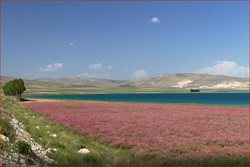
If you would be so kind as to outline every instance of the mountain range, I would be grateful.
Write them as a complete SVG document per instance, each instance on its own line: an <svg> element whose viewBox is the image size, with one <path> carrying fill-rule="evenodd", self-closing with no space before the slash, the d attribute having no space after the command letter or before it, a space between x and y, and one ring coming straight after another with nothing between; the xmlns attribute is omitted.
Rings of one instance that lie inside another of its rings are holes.
<svg viewBox="0 0 250 167"><path fill-rule="evenodd" d="M202 74L188 73L178 73L176 74L168 74L136 80L121 80L101 79L97 78L77 77L65 77L56 79L48 78L39 78L31 80L25 79L24 80L26 86L29 90L33 90L38 89L41 91L46 91L46 89L52 89L56 90L65 89L80 89L78 90L87 89L92 90L96 89L100 89L104 87L107 89L131 88L138 89L148 89L152 90L163 89L173 90L184 89L190 89L192 88L208 90L249 90L249 79L247 78L234 77L219 75ZM11 77L2 76L2 82L4 83L15 78Z"/></svg>

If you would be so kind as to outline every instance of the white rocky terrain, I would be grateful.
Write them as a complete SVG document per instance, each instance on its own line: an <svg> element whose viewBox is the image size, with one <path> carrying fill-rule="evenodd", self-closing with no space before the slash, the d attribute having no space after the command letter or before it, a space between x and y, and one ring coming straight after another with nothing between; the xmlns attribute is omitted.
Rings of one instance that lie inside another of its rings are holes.
<svg viewBox="0 0 250 167"><path fill-rule="evenodd" d="M213 86L200 86L200 88L211 89L230 89L243 90L247 90L249 87L249 82L243 82L233 81L231 82L224 82L217 84Z"/></svg>
<svg viewBox="0 0 250 167"><path fill-rule="evenodd" d="M175 74L163 75L156 77L148 78L140 80L128 82L130 83L127 84L132 85L138 87L144 87L163 88L189 88L210 89L225 89L244 90L248 90L249 88L249 82L248 78L230 77L228 76L218 75L200 74L186 73L182 73L178 74Z"/></svg>
<svg viewBox="0 0 250 167"><path fill-rule="evenodd" d="M173 85L169 87L172 87L181 88L186 87L191 83L194 81L188 80L183 80L179 82L178 81L177 85Z"/></svg>

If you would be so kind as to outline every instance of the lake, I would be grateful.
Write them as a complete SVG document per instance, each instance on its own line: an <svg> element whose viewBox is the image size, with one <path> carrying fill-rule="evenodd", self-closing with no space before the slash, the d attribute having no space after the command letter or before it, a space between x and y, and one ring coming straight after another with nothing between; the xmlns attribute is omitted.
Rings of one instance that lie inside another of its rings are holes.
<svg viewBox="0 0 250 167"><path fill-rule="evenodd" d="M135 102L158 103L164 103L187 104L202 104L215 105L238 106L249 106L249 93L139 93L134 94L59 94L47 95L43 94L35 95L23 96L26 98L36 98L49 99L72 100L79 100L100 101L104 101L125 102Z"/></svg>

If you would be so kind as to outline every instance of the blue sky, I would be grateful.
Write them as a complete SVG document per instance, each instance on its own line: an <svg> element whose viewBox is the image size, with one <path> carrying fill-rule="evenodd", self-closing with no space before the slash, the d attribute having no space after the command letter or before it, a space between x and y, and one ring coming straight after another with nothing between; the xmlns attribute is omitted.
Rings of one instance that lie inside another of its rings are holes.
<svg viewBox="0 0 250 167"><path fill-rule="evenodd" d="M134 79L171 73L190 72L220 74L246 77L248 73L249 60L248 51L249 43L248 2L122 2L5 2L2 6L2 75L21 77L25 78L83 76L117 79Z"/></svg>

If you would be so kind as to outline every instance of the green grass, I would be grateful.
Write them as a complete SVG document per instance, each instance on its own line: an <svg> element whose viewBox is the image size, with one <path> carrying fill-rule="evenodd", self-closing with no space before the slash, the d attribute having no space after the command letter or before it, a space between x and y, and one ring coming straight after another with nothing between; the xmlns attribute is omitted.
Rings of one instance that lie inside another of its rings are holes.
<svg viewBox="0 0 250 167"><path fill-rule="evenodd" d="M15 132L12 126L8 121L7 119L2 119L1 130L2 128L2 134L8 137L10 142L13 143L15 140Z"/></svg>
<svg viewBox="0 0 250 167"><path fill-rule="evenodd" d="M107 165L116 166L177 166L192 166L196 165L201 166L248 166L248 156L242 157L230 157L226 156L214 158L210 158L199 160L182 160L166 159L145 153L146 154L138 154L127 149L116 146L111 146L94 139L88 138L86 135L75 132L29 109L28 109L21 104L15 102L8 99L4 98L3 102L4 112L8 112L14 114L17 119L24 125L27 131L31 134L35 141L42 145L45 148L55 148L58 150L55 152L50 152L49 157L53 158L57 163L52 165L69 166L109 166ZM89 154L85 155L77 153L77 147L80 145L84 145L90 150ZM181 154L187 150L173 150L174 153ZM55 133L57 137L50 136ZM37 128L39 125L39 129Z"/></svg>

